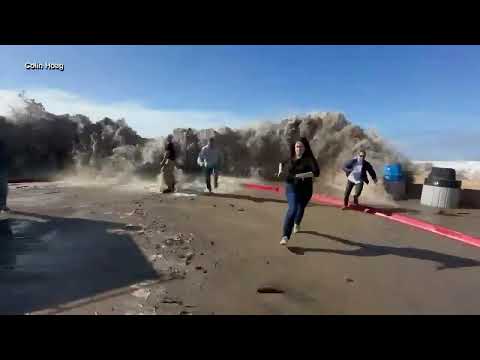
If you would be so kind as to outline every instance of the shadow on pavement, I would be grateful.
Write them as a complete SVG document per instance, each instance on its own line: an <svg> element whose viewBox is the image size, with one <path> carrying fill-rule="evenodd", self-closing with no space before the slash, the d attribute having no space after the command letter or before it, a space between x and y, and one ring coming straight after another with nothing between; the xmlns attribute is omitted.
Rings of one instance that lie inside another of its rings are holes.
<svg viewBox="0 0 480 360"><path fill-rule="evenodd" d="M287 201L278 199L266 198L255 197L246 195L224 194L213 193L211 194L206 193L201 195L205 196L229 199L243 200L247 200L259 203L267 202L278 203L287 204Z"/></svg>
<svg viewBox="0 0 480 360"><path fill-rule="evenodd" d="M63 304L99 295L105 292L125 287L148 280L157 280L162 278L149 263L128 233L114 234L108 230L124 229L124 224L73 218L64 218L16 212L11 217L0 221L0 314L21 314L54 308ZM19 218L18 215L30 217L30 219Z"/></svg>
<svg viewBox="0 0 480 360"><path fill-rule="evenodd" d="M243 200L247 200L259 203L269 202L274 203L288 204L289 203L285 200L270 198L264 198L251 196L247 195L225 194L212 193L212 194L205 193L200 195L204 196L222 198L228 199ZM308 207L315 207L319 206L324 207L328 205L326 205L318 204L311 201L310 201L307 206Z"/></svg>
<svg viewBox="0 0 480 360"><path fill-rule="evenodd" d="M406 247L394 247L374 245L348 240L333 236L312 231L302 231L301 233L325 238L339 242L345 245L357 247L357 249L351 250L342 250L315 248L291 247L287 247L291 252L297 255L303 255L308 252L329 253L344 255L364 257L371 257L387 255L393 255L406 258L430 261L437 263L437 270L441 270L453 268L459 268L480 266L480 262L475 260L444 254L429 250Z"/></svg>

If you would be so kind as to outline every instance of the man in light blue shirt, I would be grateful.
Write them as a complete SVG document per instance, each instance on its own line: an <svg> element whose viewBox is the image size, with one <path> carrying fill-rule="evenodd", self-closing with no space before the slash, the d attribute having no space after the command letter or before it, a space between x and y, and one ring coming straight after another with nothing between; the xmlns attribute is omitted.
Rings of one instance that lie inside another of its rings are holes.
<svg viewBox="0 0 480 360"><path fill-rule="evenodd" d="M212 193L211 183L211 179L212 173L214 176L214 187L217 188L218 186L218 173L221 168L223 164L223 155L218 147L216 146L214 138L210 138L208 144L202 148L199 154L197 161L198 165L204 169L205 179L207 189L209 193Z"/></svg>

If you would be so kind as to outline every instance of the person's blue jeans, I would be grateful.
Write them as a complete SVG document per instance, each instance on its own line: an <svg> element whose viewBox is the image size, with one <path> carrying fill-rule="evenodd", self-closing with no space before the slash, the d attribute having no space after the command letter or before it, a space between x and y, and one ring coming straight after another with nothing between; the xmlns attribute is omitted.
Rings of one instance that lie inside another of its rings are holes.
<svg viewBox="0 0 480 360"><path fill-rule="evenodd" d="M214 176L214 187L217 188L218 186L218 169L215 167L206 167L204 171L205 173L205 179L206 185L208 190L211 191L211 179L212 173Z"/></svg>
<svg viewBox="0 0 480 360"><path fill-rule="evenodd" d="M0 210L6 208L7 203L8 187L8 172L4 170L0 170Z"/></svg>
<svg viewBox="0 0 480 360"><path fill-rule="evenodd" d="M283 231L283 236L290 238L293 230L294 224L300 225L303 218L305 209L312 196L312 188L307 186L302 187L287 183L286 190L286 195L288 203L288 209L284 220Z"/></svg>

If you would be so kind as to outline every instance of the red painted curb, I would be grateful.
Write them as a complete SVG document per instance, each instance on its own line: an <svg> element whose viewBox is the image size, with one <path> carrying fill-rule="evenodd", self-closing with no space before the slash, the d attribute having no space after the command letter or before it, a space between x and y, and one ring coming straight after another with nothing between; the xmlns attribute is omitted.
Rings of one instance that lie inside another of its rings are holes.
<svg viewBox="0 0 480 360"><path fill-rule="evenodd" d="M448 228L433 224L405 215L393 213L389 213L370 207L364 207L360 206L352 209L352 210L359 211L384 218L389 220L398 222L406 225L453 239L476 247L480 247L480 238L474 237ZM339 207L343 207L343 200L334 197L318 194L314 194L311 199L316 202ZM249 189L274 192L279 193L284 189L279 186L271 186L248 183L243 185Z"/></svg>

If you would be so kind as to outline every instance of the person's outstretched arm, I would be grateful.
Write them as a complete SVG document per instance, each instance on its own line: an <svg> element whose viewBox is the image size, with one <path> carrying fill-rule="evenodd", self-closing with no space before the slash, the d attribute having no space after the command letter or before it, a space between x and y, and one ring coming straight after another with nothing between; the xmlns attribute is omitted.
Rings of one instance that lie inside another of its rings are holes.
<svg viewBox="0 0 480 360"><path fill-rule="evenodd" d="M283 171L283 164L284 163L280 162L278 168L278 172L277 177L280 177L282 175Z"/></svg>
<svg viewBox="0 0 480 360"><path fill-rule="evenodd" d="M203 167L204 161L204 149L202 149L199 154L197 160L197 164L201 167Z"/></svg>
<svg viewBox="0 0 480 360"><path fill-rule="evenodd" d="M372 165L369 162L369 166L367 167L367 171L370 175L372 179L376 184L378 180L377 181L377 176L375 171Z"/></svg>
<svg viewBox="0 0 480 360"><path fill-rule="evenodd" d="M350 161L347 161L344 165L342 169L346 174L347 172L347 174L353 170L353 160L348 160Z"/></svg>

